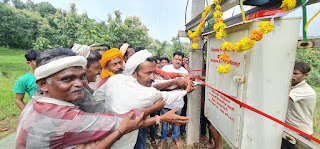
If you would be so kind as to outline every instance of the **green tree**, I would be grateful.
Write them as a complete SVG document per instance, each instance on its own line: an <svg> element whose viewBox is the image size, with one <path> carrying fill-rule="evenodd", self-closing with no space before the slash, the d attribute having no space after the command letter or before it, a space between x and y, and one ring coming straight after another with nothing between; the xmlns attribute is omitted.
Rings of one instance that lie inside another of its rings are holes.
<svg viewBox="0 0 320 149"><path fill-rule="evenodd" d="M189 57L189 43L181 43L179 38L177 35L176 37L172 37L172 40L171 40L173 44L173 50L175 51L179 51L183 52L185 56Z"/></svg>
<svg viewBox="0 0 320 149"><path fill-rule="evenodd" d="M38 37L43 36L51 36L52 30L50 26L49 27L48 22L46 19L42 18L38 12L32 12L25 9L22 10L13 8L11 6L2 4L0 6L0 45L6 45L12 47L20 48L24 48L27 49L32 47L32 42L34 42Z"/></svg>
<svg viewBox="0 0 320 149"><path fill-rule="evenodd" d="M309 84L313 86L320 87L320 52L320 48L311 48L309 49L297 49L296 56L296 61L304 62L310 65L312 69L311 70L309 73L308 78L307 76L306 80Z"/></svg>
<svg viewBox="0 0 320 149"><path fill-rule="evenodd" d="M166 51L166 49L165 49L168 43L166 42L168 41L164 41L162 42L157 39L147 47L148 51L149 49L152 54L153 52L153 55L163 57L165 55Z"/></svg>
<svg viewBox="0 0 320 149"><path fill-rule="evenodd" d="M5 4L7 4L11 1L9 0L3 0L4 5Z"/></svg>
<svg viewBox="0 0 320 149"><path fill-rule="evenodd" d="M107 29L108 36L112 38L107 38L107 43L111 45L113 47L115 47L121 43L126 43L124 42L131 44L135 47L141 46L146 47L152 42L152 38L147 34L148 30L145 25L142 24L139 18L135 16L131 17L127 17L123 23L121 17L121 12L118 10L114 12L115 17L113 18L111 14L108 14Z"/></svg>
<svg viewBox="0 0 320 149"><path fill-rule="evenodd" d="M44 17L49 14L55 14L57 10L56 9L55 7L48 2L39 2L41 3L37 3L35 6L35 10L39 12L42 17Z"/></svg>
<svg viewBox="0 0 320 149"><path fill-rule="evenodd" d="M82 19L78 30L76 33L76 38L77 36L76 42L80 44L83 44L88 45L94 43L105 43L106 39L110 37L108 35L107 37L105 30L103 30L105 24L103 24L95 23L95 20L93 20L89 19L85 14Z"/></svg>
<svg viewBox="0 0 320 149"><path fill-rule="evenodd" d="M25 9L26 7L26 5L20 0L12 0L12 2L15 8L20 9Z"/></svg>
<svg viewBox="0 0 320 149"><path fill-rule="evenodd" d="M34 11L36 6L34 2L30 0L28 0L26 3L26 8L29 10Z"/></svg>

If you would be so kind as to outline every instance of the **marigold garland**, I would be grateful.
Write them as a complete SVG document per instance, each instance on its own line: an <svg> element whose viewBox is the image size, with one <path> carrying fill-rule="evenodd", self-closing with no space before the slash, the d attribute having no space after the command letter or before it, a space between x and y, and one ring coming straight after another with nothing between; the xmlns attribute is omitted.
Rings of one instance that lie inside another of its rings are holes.
<svg viewBox="0 0 320 149"><path fill-rule="evenodd" d="M222 10L221 5L216 5L215 10L218 11L218 10L221 11Z"/></svg>
<svg viewBox="0 0 320 149"><path fill-rule="evenodd" d="M227 32L223 29L226 28L226 26L223 21L225 20L222 19L223 13L221 10L222 9L220 3L221 5L221 0L215 0L214 2L216 6L215 7L215 11L213 15L213 16L215 19L215 23L214 27L213 27L216 33L216 39L221 39L227 35Z"/></svg>
<svg viewBox="0 0 320 149"><path fill-rule="evenodd" d="M296 4L296 0L283 0L281 5L280 8L283 8L288 11L293 9L294 7L295 9Z"/></svg>
<svg viewBox="0 0 320 149"><path fill-rule="evenodd" d="M198 26L198 27L195 32L189 31L188 31L187 35L188 33L189 38L193 39L193 42L197 42L197 39L196 38L200 36L201 32L204 29L205 25L206 20L205 22L205 20L211 9L211 5L209 5L205 7L205 11L202 14L201 20ZM197 43L193 43L192 46L193 49L197 49L198 48L198 44Z"/></svg>
<svg viewBox="0 0 320 149"><path fill-rule="evenodd" d="M221 4L221 0L214 0L214 4L216 5L220 5Z"/></svg>
<svg viewBox="0 0 320 149"><path fill-rule="evenodd" d="M223 14L224 13L218 10L216 12L215 10L214 17L215 19L222 18Z"/></svg>
<svg viewBox="0 0 320 149"><path fill-rule="evenodd" d="M239 42L236 42L234 48L236 52L240 53L246 50L248 50L254 47L255 42L254 40L250 40L248 37L246 38L241 39Z"/></svg>
<svg viewBox="0 0 320 149"><path fill-rule="evenodd" d="M218 73L223 74L229 73L230 71L230 64L229 64L222 66L223 65L219 65L219 67L217 67L217 69Z"/></svg>
<svg viewBox="0 0 320 149"><path fill-rule="evenodd" d="M229 61L230 60L230 56L225 54L223 54L219 56L219 60L220 59L225 62Z"/></svg>
<svg viewBox="0 0 320 149"><path fill-rule="evenodd" d="M223 22L224 20L221 18L217 19L215 19L215 23Z"/></svg>
<svg viewBox="0 0 320 149"><path fill-rule="evenodd" d="M193 42L197 42L199 40L197 38L193 38Z"/></svg>
<svg viewBox="0 0 320 149"><path fill-rule="evenodd" d="M239 53L243 52L243 51L252 49L254 46L256 41L258 41L262 40L264 34L271 32L274 28L274 25L269 21L263 21L257 26L259 26L259 30L254 30L250 33L250 37L247 37L242 39L238 42L234 43L234 45L231 43L226 41L221 45L222 47L221 49L229 52L234 50L235 51ZM214 29L216 32L216 39L221 39L221 38L226 36L227 34L225 30L226 26L223 22L224 21L222 18L223 12L221 12L221 8L220 3L221 5L221 0L214 0L214 4L216 5L215 10L216 10L214 14L215 22ZM296 0L283 0L282 3L281 8L283 8L288 11L293 9L296 5ZM218 73L223 74L229 73L230 71L230 64L226 65L223 65L225 66L219 65L217 68ZM229 55L223 54L222 55L218 57L225 62L229 61L230 57Z"/></svg>
<svg viewBox="0 0 320 149"><path fill-rule="evenodd" d="M263 38L263 34L259 31L253 30L251 33L250 39L252 40L259 41Z"/></svg>
<svg viewBox="0 0 320 149"><path fill-rule="evenodd" d="M264 34L271 32L274 28L274 25L269 21L263 21L258 25L259 27L259 31Z"/></svg>
<svg viewBox="0 0 320 149"><path fill-rule="evenodd" d="M220 29L220 31L216 33L216 39L222 39L223 36L224 38L227 34L227 32L226 31L222 29L221 31Z"/></svg>
<svg viewBox="0 0 320 149"><path fill-rule="evenodd" d="M225 41L222 45L222 50L227 51L229 52L234 50L234 47L232 43Z"/></svg>
<svg viewBox="0 0 320 149"><path fill-rule="evenodd" d="M223 22L217 22L219 23L215 23L214 28L215 31L218 32L221 30L222 30L227 27L226 26Z"/></svg>
<svg viewBox="0 0 320 149"><path fill-rule="evenodd" d="M200 46L196 43L193 43L192 46L193 49L196 49Z"/></svg>

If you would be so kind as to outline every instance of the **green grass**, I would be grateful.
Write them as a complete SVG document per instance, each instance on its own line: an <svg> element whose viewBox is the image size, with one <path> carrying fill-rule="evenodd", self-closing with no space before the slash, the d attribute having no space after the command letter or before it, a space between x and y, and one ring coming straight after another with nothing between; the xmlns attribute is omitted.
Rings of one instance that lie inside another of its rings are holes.
<svg viewBox="0 0 320 149"><path fill-rule="evenodd" d="M15 93L12 91L14 87L16 80L23 75L32 69L26 64L26 60L24 56L26 50L16 49L8 49L0 46L0 103L0 128L8 128L10 131L2 132L0 134L0 139L10 134L15 131L18 118L21 112L15 104ZM30 96L26 95L24 100L25 102L29 101L29 97Z"/></svg>
<svg viewBox="0 0 320 149"><path fill-rule="evenodd" d="M317 95L317 103L316 108L314 112L314 122L313 129L314 127L314 132L313 136L318 139L320 139L320 87L313 87L313 88L315 91ZM320 146L320 144L318 144L316 143L319 148Z"/></svg>

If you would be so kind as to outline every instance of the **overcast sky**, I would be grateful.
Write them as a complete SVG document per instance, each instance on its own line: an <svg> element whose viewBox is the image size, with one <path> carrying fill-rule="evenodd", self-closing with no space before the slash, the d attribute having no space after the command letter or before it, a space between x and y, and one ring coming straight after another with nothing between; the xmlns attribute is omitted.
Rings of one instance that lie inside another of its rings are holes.
<svg viewBox="0 0 320 149"><path fill-rule="evenodd" d="M137 16L141 19L142 23L146 25L149 30L149 34L152 38L157 39L161 41L165 40L170 41L172 37L177 35L178 30L185 30L185 11L187 0L31 0L37 3L44 1L49 2L55 7L69 10L71 3L75 3L79 13L81 14L87 12L89 17L98 21L106 21L109 13L113 14L114 10L119 10L122 14L123 20L128 16ZM308 26L308 36L320 36L320 15ZM320 10L320 3L310 5L307 9L308 19L309 19ZM302 11L303 10L299 9L293 12L288 15L290 17L298 16L302 16ZM189 0L189 7L187 13L187 22L190 21L191 15L191 10L192 0ZM233 8L224 14L225 17L231 16ZM240 13L240 8L236 7L234 10L234 14ZM214 0L208 0L210 4ZM28 0L21 0L25 2ZM247 9L250 7L246 7Z"/></svg>

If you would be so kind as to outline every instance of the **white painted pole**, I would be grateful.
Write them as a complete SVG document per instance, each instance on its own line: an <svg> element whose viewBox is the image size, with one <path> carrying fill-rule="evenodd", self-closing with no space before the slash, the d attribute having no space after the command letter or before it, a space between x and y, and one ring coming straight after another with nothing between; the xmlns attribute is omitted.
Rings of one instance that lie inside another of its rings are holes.
<svg viewBox="0 0 320 149"><path fill-rule="evenodd" d="M187 126L187 130L186 131L187 135L186 139L187 141L187 145L192 145L199 142L200 132L200 123L201 103L201 85L198 85L196 90L189 94L188 95L187 112L187 116L190 117L190 122ZM190 45L190 55L189 59L190 69L193 70L198 69L202 69L203 63L202 61L203 59L202 49L203 45L203 40L199 39L197 43L199 44L199 48L197 50L193 50L191 47L192 42ZM203 0L192 0L192 12L191 17L192 19L201 13L204 9L205 5L205 1ZM201 74L201 72L191 72L194 74Z"/></svg>

